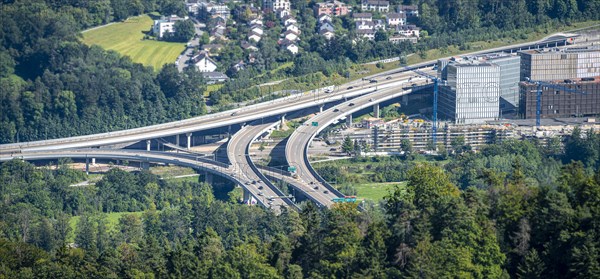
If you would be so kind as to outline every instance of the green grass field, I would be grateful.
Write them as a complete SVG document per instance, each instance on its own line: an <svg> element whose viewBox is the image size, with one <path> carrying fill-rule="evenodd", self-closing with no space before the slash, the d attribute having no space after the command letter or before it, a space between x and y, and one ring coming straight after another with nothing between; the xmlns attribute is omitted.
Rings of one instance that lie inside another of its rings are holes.
<svg viewBox="0 0 600 279"><path fill-rule="evenodd" d="M83 33L83 42L88 45L98 45L105 49L114 50L125 56L129 56L135 62L154 67L156 72L165 64L170 63L174 63L178 56L182 53L185 48L185 44L181 43L174 43L158 41L152 39L148 40L143 40L145 33L149 32L153 23L152 18L148 15L136 16L125 21L91 30Z"/></svg>
<svg viewBox="0 0 600 279"><path fill-rule="evenodd" d="M143 210L138 212L121 212L103 213L106 218L106 224L107 228L109 231L114 230L118 223L120 217L125 214L132 214L140 216L143 214ZM69 223L72 230L69 238L69 242L74 242L77 223L79 222L80 216L72 216Z"/></svg>
<svg viewBox="0 0 600 279"><path fill-rule="evenodd" d="M394 185L399 185L403 188L406 184L406 182L390 182L388 183L373 183L359 184L354 186L357 191L357 197L360 199L364 198L368 200L377 201L381 200L392 189Z"/></svg>

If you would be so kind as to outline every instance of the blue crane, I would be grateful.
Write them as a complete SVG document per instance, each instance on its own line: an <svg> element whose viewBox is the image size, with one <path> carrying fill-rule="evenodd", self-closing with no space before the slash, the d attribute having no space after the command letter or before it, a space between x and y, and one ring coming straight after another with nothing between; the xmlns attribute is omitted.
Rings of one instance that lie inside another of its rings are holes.
<svg viewBox="0 0 600 279"><path fill-rule="evenodd" d="M564 85L559 85L546 82L542 81L535 81L528 78L526 78L528 82L536 84L537 88L536 89L536 126L539 127L541 126L541 103L542 91L543 87L546 87L566 92L584 94L588 94L585 92L579 91L574 89L568 88Z"/></svg>
<svg viewBox="0 0 600 279"><path fill-rule="evenodd" d="M421 71L417 68L405 67L408 71L412 71L422 76L430 79L434 82L433 107L433 117L432 137L432 141L434 148L437 148L437 119L438 97L438 83L440 79L436 76L431 75Z"/></svg>

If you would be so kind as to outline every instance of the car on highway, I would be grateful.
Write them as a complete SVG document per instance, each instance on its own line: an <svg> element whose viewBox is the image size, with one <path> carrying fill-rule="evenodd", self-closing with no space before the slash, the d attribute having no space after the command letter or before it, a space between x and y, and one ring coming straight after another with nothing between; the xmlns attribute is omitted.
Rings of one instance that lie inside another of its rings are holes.
<svg viewBox="0 0 600 279"><path fill-rule="evenodd" d="M235 116L239 113L237 112L238 111L234 112L231 114L231 116Z"/></svg>
<svg viewBox="0 0 600 279"><path fill-rule="evenodd" d="M263 196L264 195L262 191L258 193L259 196Z"/></svg>
<svg viewBox="0 0 600 279"><path fill-rule="evenodd" d="M259 186L258 189L262 190L264 187L263 186Z"/></svg>
<svg viewBox="0 0 600 279"><path fill-rule="evenodd" d="M338 110L337 108L332 111L334 112L339 112L339 108Z"/></svg>
<svg viewBox="0 0 600 279"><path fill-rule="evenodd" d="M374 80L370 80L370 83L376 83L379 81L372 79Z"/></svg>
<svg viewBox="0 0 600 279"><path fill-rule="evenodd" d="M336 148L332 148L328 151L333 151L331 152L336 151L338 150Z"/></svg>
<svg viewBox="0 0 600 279"><path fill-rule="evenodd" d="M256 184L258 182L254 180L253 182L252 180L252 184Z"/></svg>
<svg viewBox="0 0 600 279"><path fill-rule="evenodd" d="M329 191L328 190L324 190L323 194L324 193L325 194L329 194Z"/></svg>
<svg viewBox="0 0 600 279"><path fill-rule="evenodd" d="M349 106L354 106L354 103L349 103L348 107Z"/></svg>
<svg viewBox="0 0 600 279"><path fill-rule="evenodd" d="M252 183L249 181L248 181L244 184L249 185Z"/></svg>
<svg viewBox="0 0 600 279"><path fill-rule="evenodd" d="M372 102L373 100L373 98L371 98L367 101Z"/></svg>
<svg viewBox="0 0 600 279"><path fill-rule="evenodd" d="M353 86L350 86L346 89L349 90L350 90L354 88Z"/></svg>
<svg viewBox="0 0 600 279"><path fill-rule="evenodd" d="M392 79L392 76L388 76L387 78L386 76L386 80L388 80Z"/></svg>

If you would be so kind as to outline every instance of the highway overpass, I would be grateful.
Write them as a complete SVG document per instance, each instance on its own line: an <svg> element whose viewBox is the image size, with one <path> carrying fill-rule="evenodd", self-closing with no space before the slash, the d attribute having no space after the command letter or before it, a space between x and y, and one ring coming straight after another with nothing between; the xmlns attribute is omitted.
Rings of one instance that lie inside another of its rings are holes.
<svg viewBox="0 0 600 279"><path fill-rule="evenodd" d="M326 94L321 91L314 91L297 94L267 102L261 103L223 112L177 121L139 128L82 136L49 140L0 145L0 154L16 153L21 152L72 148L95 147L127 143L170 136L189 135L194 132L243 123L247 123L254 120L271 116L284 115L290 112L327 103L374 92L374 88L360 88L361 81L354 81L341 86L342 90L332 93ZM471 53L464 55L472 55L484 53L503 51L515 51L532 48L564 44L571 35L557 34L536 42L519 44ZM398 79L394 77L389 80L381 80L378 85L380 90L385 88L398 86ZM374 75L366 79L378 78L407 71L401 68ZM432 67L437 60L433 60L410 66L417 68ZM346 89L352 86L357 88Z"/></svg>

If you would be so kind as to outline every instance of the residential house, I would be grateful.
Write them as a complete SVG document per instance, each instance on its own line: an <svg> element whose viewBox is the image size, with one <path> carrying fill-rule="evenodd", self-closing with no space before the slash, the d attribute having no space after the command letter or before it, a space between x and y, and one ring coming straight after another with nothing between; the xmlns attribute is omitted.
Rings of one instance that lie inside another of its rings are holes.
<svg viewBox="0 0 600 279"><path fill-rule="evenodd" d="M318 17L318 22L321 23L326 21L331 22L332 22L332 17L330 15L326 14L323 14Z"/></svg>
<svg viewBox="0 0 600 279"><path fill-rule="evenodd" d="M203 72L202 74L207 84L223 83L229 79L226 75L220 72Z"/></svg>
<svg viewBox="0 0 600 279"><path fill-rule="evenodd" d="M258 19L261 15L261 11L252 4L248 5L249 4L244 4L236 7L233 12L236 17L238 18L242 18L248 20L253 20ZM252 24L254 23L249 23Z"/></svg>
<svg viewBox="0 0 600 279"><path fill-rule="evenodd" d="M289 51L293 54L297 54L299 50L298 47L295 42L287 39L282 39L278 41L278 44L283 48L284 48Z"/></svg>
<svg viewBox="0 0 600 279"><path fill-rule="evenodd" d="M249 41L253 41L257 43L261 40L261 35L253 32L251 30L248 34L248 39Z"/></svg>
<svg viewBox="0 0 600 279"><path fill-rule="evenodd" d="M327 30L333 32L335 31L335 29L333 25L329 22L324 22L320 25L319 30L319 31L323 30Z"/></svg>
<svg viewBox="0 0 600 279"><path fill-rule="evenodd" d="M210 41L219 40L227 41L226 32L226 27L219 25L218 25L211 30L210 35Z"/></svg>
<svg viewBox="0 0 600 279"><path fill-rule="evenodd" d="M320 29L319 34L323 36L328 40L331 40L334 36L335 38L335 34L333 30L324 29Z"/></svg>
<svg viewBox="0 0 600 279"><path fill-rule="evenodd" d="M398 11L401 13L403 13L408 17L418 17L419 15L418 6L416 5L399 5L398 7Z"/></svg>
<svg viewBox="0 0 600 279"><path fill-rule="evenodd" d="M233 71L238 72L244 70L246 67L246 65L243 60L240 60L238 63L234 64L231 68Z"/></svg>
<svg viewBox="0 0 600 279"><path fill-rule="evenodd" d="M386 18L388 26L406 25L406 14L402 13L388 13L387 15L386 13Z"/></svg>
<svg viewBox="0 0 600 279"><path fill-rule="evenodd" d="M281 36L290 41L295 41L299 38L299 34L291 30L288 30L282 34L283 35Z"/></svg>
<svg viewBox="0 0 600 279"><path fill-rule="evenodd" d="M257 58L257 54L253 52L248 55L248 60L250 64L255 63L255 62Z"/></svg>
<svg viewBox="0 0 600 279"><path fill-rule="evenodd" d="M174 28L175 22L188 19L188 17L186 17L182 18L175 15L173 15L169 17L163 17L159 20L154 20L154 23L152 27L153 34L159 38L161 38L167 33L171 33L175 32Z"/></svg>
<svg viewBox="0 0 600 279"><path fill-rule="evenodd" d="M369 22L372 21L372 14L370 13L354 13L353 12L352 17L355 22L360 21L365 21Z"/></svg>
<svg viewBox="0 0 600 279"><path fill-rule="evenodd" d="M204 44L201 48L201 50L213 56L217 56L220 51L222 50L223 46L222 44Z"/></svg>
<svg viewBox="0 0 600 279"><path fill-rule="evenodd" d="M291 15L290 10L285 9L281 8L274 11L274 12L277 17L280 18L280 19Z"/></svg>
<svg viewBox="0 0 600 279"><path fill-rule="evenodd" d="M252 26L254 25L263 26L263 21L259 18L257 18L252 20L248 23Z"/></svg>
<svg viewBox="0 0 600 279"><path fill-rule="evenodd" d="M293 17L288 15L288 16L283 17L282 20L283 25L286 26L292 24L297 24L297 20Z"/></svg>
<svg viewBox="0 0 600 279"><path fill-rule="evenodd" d="M396 27L396 32L397 34L409 37L411 36L418 37L420 36L420 30L422 29L414 25L399 25L397 26Z"/></svg>
<svg viewBox="0 0 600 279"><path fill-rule="evenodd" d="M204 52L201 52L201 53L193 57L192 58L192 64L197 68L199 72L213 72L217 69L217 65L215 61L214 60L210 58L208 54Z"/></svg>
<svg viewBox="0 0 600 279"><path fill-rule="evenodd" d="M257 34L261 36L264 34L262 27L257 25L255 25L250 28L250 31Z"/></svg>
<svg viewBox="0 0 600 279"><path fill-rule="evenodd" d="M289 0L264 0L263 7L264 10L268 11L272 11L274 12L280 9L285 10L289 12L291 9L291 4Z"/></svg>
<svg viewBox="0 0 600 279"><path fill-rule="evenodd" d="M294 24L289 24L291 25L286 26L286 30L290 30L295 32L299 34L300 34L301 31L300 30L298 26Z"/></svg>
<svg viewBox="0 0 600 279"><path fill-rule="evenodd" d="M188 13L195 15L197 15L200 8L200 4L198 3L186 3L186 9Z"/></svg>
<svg viewBox="0 0 600 279"><path fill-rule="evenodd" d="M396 36L389 37L389 42L396 43L405 42L403 41L408 41L414 44L418 42L418 38L413 36L409 37L401 35L394 35Z"/></svg>
<svg viewBox="0 0 600 279"><path fill-rule="evenodd" d="M370 30L374 29L374 22L365 21L361 21L359 22L355 22L356 28L356 30Z"/></svg>
<svg viewBox="0 0 600 279"><path fill-rule="evenodd" d="M376 11L381 13L385 13L389 12L390 4L389 6L389 1L381 0L363 0L361 4L361 9L364 11Z"/></svg>
<svg viewBox="0 0 600 279"><path fill-rule="evenodd" d="M245 41L241 41L241 48L245 50L254 51L258 51L258 48L250 43L251 42Z"/></svg>
<svg viewBox="0 0 600 279"><path fill-rule="evenodd" d="M358 37L365 39L372 40L376 39L375 38L376 31L372 29L364 29L360 30L357 30L356 32Z"/></svg>
<svg viewBox="0 0 600 279"><path fill-rule="evenodd" d="M314 7L314 9L316 17L320 17L319 16L324 14L328 15L341 16L348 14L349 10L346 4L342 2L333 0L335 1L330 2L326 2L316 3Z"/></svg>
<svg viewBox="0 0 600 279"><path fill-rule="evenodd" d="M381 20L374 20L373 23L373 28L376 30L385 30L386 26L385 21Z"/></svg>

